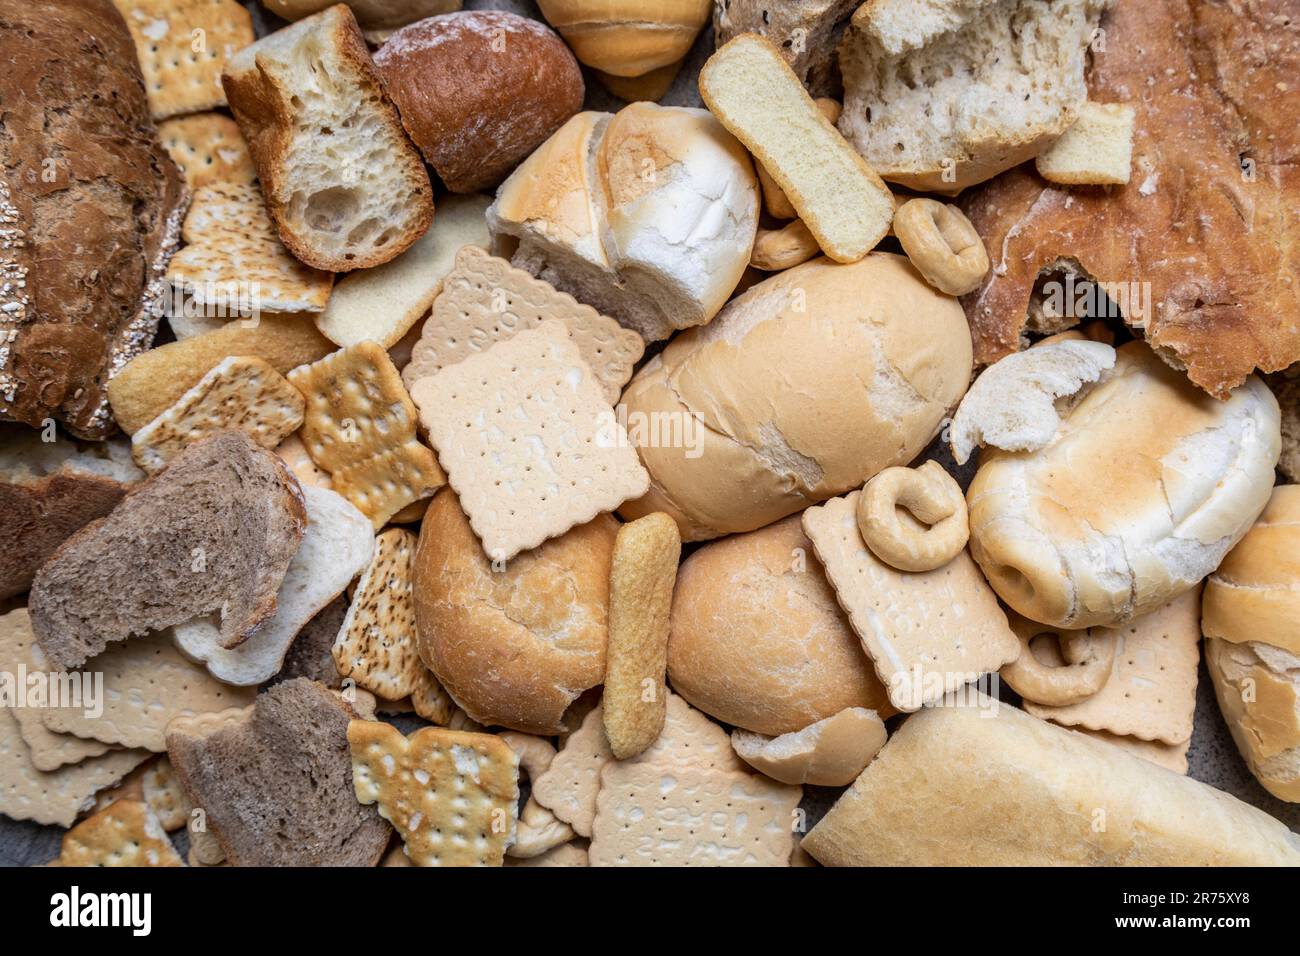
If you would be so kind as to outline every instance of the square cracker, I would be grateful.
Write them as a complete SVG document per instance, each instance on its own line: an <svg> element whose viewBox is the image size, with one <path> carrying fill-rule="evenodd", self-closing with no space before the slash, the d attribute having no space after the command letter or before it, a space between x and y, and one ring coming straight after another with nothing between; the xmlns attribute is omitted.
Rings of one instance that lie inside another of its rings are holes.
<svg viewBox="0 0 1300 956"><path fill-rule="evenodd" d="M60 865L73 867L92 866L119 867L179 867L184 865L157 818L145 803L133 800L120 800L78 824L63 837Z"/></svg>
<svg viewBox="0 0 1300 956"><path fill-rule="evenodd" d="M549 320L416 383L411 393L424 425L485 553L493 560L506 560L647 492L650 478L563 323Z"/></svg>
<svg viewBox="0 0 1300 956"><path fill-rule="evenodd" d="M257 173L236 121L220 113L201 113L167 120L158 126L159 138L184 175L192 192L217 181L250 184L256 181Z"/></svg>
<svg viewBox="0 0 1300 956"><path fill-rule="evenodd" d="M232 356L221 361L175 403L132 436L132 457L146 472L156 472L192 443L221 430L237 430L246 434L263 448L272 449L301 426L305 404L300 393L266 361L254 356Z"/></svg>
<svg viewBox="0 0 1300 956"><path fill-rule="evenodd" d="M190 820L193 807L179 780L178 776L167 757L163 756L146 768L142 780L144 801L166 831L170 832L186 827Z"/></svg>
<svg viewBox="0 0 1300 956"><path fill-rule="evenodd" d="M353 720L348 729L356 797L362 805L378 804L380 816L392 823L404 840L406 855L419 866L500 866L515 836L519 770L518 756L500 737L428 727L419 730L407 738L389 724Z"/></svg>
<svg viewBox="0 0 1300 956"><path fill-rule="evenodd" d="M129 29L135 44L151 112L155 121L180 114L212 109L227 104L220 76L227 61L238 50L253 43L255 38L250 13L234 0L113 0Z"/></svg>
<svg viewBox="0 0 1300 956"><path fill-rule="evenodd" d="M654 763L612 762L603 769L589 854L591 866L788 866L794 845L795 816L803 788L781 784L759 775Z"/></svg>
<svg viewBox="0 0 1300 956"><path fill-rule="evenodd" d="M43 707L23 707L8 708L18 725L32 765L37 770L47 772L109 752L111 745L49 730L42 721ZM0 617L0 672L16 675L21 667L31 673L46 670L47 666L34 637L27 608L17 608Z"/></svg>
<svg viewBox="0 0 1300 956"><path fill-rule="evenodd" d="M331 475L331 486L369 517L377 530L396 518L408 505L420 503L446 484L447 478L432 450L414 438L381 453L342 467Z"/></svg>
<svg viewBox="0 0 1300 956"><path fill-rule="evenodd" d="M888 693L891 704L901 711L912 712L986 673L995 672L1019 655L1020 644L988 583L966 550L937 570L919 573L899 571L878 560L860 537L856 517L857 491L805 510L801 521L827 576Z"/></svg>
<svg viewBox="0 0 1300 956"><path fill-rule="evenodd" d="M145 750L115 750L46 772L37 769L31 762L29 749L19 733L17 722L10 708L0 706L0 814L16 820L32 820L38 823L71 826L80 811L91 805L97 792L114 784L151 755Z"/></svg>
<svg viewBox="0 0 1300 956"><path fill-rule="evenodd" d="M168 634L159 633L111 645L109 649L86 664L86 670L104 674L103 711L99 717L88 716L82 708L56 707L43 710L43 722L51 730L122 746L160 752L165 750L165 728L174 717L221 710L250 703L255 693L253 689L232 688L209 676L201 666L190 662L174 647Z"/></svg>
<svg viewBox="0 0 1300 956"><path fill-rule="evenodd" d="M615 760L603 728L603 707L599 705L587 714L578 730L571 734L546 771L532 782L532 797L583 836L591 837L603 768ZM709 770L746 772L746 765L734 754L727 732L679 696L669 692L665 721L657 740L648 749L625 763L652 763L665 766L689 765Z"/></svg>
<svg viewBox="0 0 1300 956"><path fill-rule="evenodd" d="M1025 701L1025 709L1033 715L1063 725L1173 745L1191 739L1198 674L1200 630L1200 588L1195 588L1159 609L1118 627L1100 629L1114 634L1118 642L1111 674L1102 690L1082 702L1062 707L1051 707ZM1052 633L1052 629L1043 626L1043 632Z"/></svg>
<svg viewBox="0 0 1300 956"><path fill-rule="evenodd" d="M591 369L608 404L616 404L645 348L639 335L547 283L474 246L464 246L457 254L455 268L446 278L402 376L408 387L423 377L429 377L524 330L537 328L545 319L562 321L587 366Z"/></svg>
<svg viewBox="0 0 1300 956"><path fill-rule="evenodd" d="M258 185L232 182L216 182L197 190L183 224L182 235L187 244L173 256L167 268L166 279L200 305L217 310L229 318L243 320L251 312L320 312L327 304L334 279L332 273L317 270L299 261L284 247L267 211Z"/></svg>

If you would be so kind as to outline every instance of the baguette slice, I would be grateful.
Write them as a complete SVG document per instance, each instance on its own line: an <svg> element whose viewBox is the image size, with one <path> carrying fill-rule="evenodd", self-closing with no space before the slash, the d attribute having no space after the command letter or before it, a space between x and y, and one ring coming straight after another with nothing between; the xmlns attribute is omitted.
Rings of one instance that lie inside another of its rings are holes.
<svg viewBox="0 0 1300 956"><path fill-rule="evenodd" d="M222 78L227 97L254 159L270 213L285 246L302 261L319 269L344 271L375 266L397 257L427 230L433 218L432 189L420 155L406 135L349 7L338 4L276 32L237 53L228 63Z"/></svg>
<svg viewBox="0 0 1300 956"><path fill-rule="evenodd" d="M199 442L182 452L166 469L131 493L107 517L91 523L66 541L36 575L28 603L39 647L59 670L73 670L111 644L215 612L221 612L221 639L230 648L256 633L276 612L276 592L305 531L306 513L298 484L279 459L239 432L226 431Z"/></svg>
<svg viewBox="0 0 1300 956"><path fill-rule="evenodd" d="M888 233L894 209L891 193L882 180L844 139L817 106L772 42L755 34L741 34L716 52L700 71L699 86L703 101L733 135L745 144L771 176L829 257L840 262L855 262L863 257Z"/></svg>

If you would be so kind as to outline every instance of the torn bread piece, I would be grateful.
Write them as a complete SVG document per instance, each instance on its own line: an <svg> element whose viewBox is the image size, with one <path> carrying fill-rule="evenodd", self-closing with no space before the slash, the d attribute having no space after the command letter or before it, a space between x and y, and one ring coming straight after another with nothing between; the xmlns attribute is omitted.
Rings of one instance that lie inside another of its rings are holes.
<svg viewBox="0 0 1300 956"><path fill-rule="evenodd" d="M865 708L849 708L796 732L772 738L740 729L732 730L731 744L738 756L759 772L780 782L793 785L848 786L862 771L886 743L886 728L877 713Z"/></svg>
<svg viewBox="0 0 1300 956"><path fill-rule="evenodd" d="M1122 185L1130 181L1135 111L1133 107L1125 104L1104 104L1089 101L1083 104L1076 121L1050 146L1034 159L1037 172L1050 182L1069 185Z"/></svg>
<svg viewBox="0 0 1300 956"><path fill-rule="evenodd" d="M103 810L79 823L64 835L59 860L62 867L179 867L184 865L158 819L147 804L136 800L118 800Z"/></svg>

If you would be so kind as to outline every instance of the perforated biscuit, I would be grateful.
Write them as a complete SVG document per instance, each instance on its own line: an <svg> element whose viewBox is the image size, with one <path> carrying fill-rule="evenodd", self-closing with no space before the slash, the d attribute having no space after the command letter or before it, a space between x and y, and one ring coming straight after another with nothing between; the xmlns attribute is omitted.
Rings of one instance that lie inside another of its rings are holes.
<svg viewBox="0 0 1300 956"><path fill-rule="evenodd" d="M202 113L168 120L158 125L159 139L182 172L192 191L219 181L250 184L256 181L257 174L246 144L235 121L220 113Z"/></svg>
<svg viewBox="0 0 1300 956"><path fill-rule="evenodd" d="M158 820L144 802L131 800L120 800L82 822L64 835L60 860L61 866L146 867L179 867L184 865Z"/></svg>

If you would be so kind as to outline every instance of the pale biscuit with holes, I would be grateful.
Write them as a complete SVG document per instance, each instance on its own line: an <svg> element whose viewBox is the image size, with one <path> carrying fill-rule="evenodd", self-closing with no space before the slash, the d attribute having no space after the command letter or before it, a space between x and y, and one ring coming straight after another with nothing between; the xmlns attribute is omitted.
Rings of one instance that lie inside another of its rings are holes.
<svg viewBox="0 0 1300 956"><path fill-rule="evenodd" d="M647 492L650 478L563 323L549 320L416 383L411 392L431 442L489 559L506 560Z"/></svg>
<svg viewBox="0 0 1300 956"><path fill-rule="evenodd" d="M353 720L348 727L356 799L363 805L377 804L381 816L393 824L404 841L406 855L419 866L500 866L515 836L519 770L519 759L506 743L495 736L424 727L407 738L388 724Z"/></svg>
<svg viewBox="0 0 1300 956"><path fill-rule="evenodd" d="M156 752L165 751L165 727L175 717L218 711L251 703L256 691L252 689L232 688L208 675L203 668L185 659L165 632L114 644L86 665L87 669L104 675L102 714L92 717L81 707L49 707L43 710L43 721L48 729L130 748L141 748Z"/></svg>
<svg viewBox="0 0 1300 956"><path fill-rule="evenodd" d="M62 866L81 867L179 867L184 865L157 818L145 803L133 800L119 800L105 809L81 822L64 835L59 859Z"/></svg>
<svg viewBox="0 0 1300 956"><path fill-rule="evenodd" d="M167 280L197 304L217 311L233 320L252 322L262 312L318 312L326 307L334 281L334 274L312 268L299 261L284 247L266 210L260 188L254 183L217 182L196 190L181 231L186 245L171 258L166 271Z"/></svg>
<svg viewBox="0 0 1300 956"><path fill-rule="evenodd" d="M1060 707L1051 707L1025 701L1024 708L1033 715L1063 725L1173 745L1191 738L1198 674L1200 631L1200 587L1171 601L1163 607L1115 628L1093 628L1093 632L1112 633L1118 643L1110 676L1100 691L1082 702ZM1055 633L1055 629L1043 625L1042 633ZM1038 653L1051 653L1050 648L1037 647Z"/></svg>
<svg viewBox="0 0 1300 956"><path fill-rule="evenodd" d="M174 404L132 436L132 457L146 472L156 472L192 443L222 430L240 430L263 448L272 449L301 426L305 402L300 393L266 361L254 356L231 356L215 366Z"/></svg>
<svg viewBox="0 0 1300 956"><path fill-rule="evenodd" d="M892 705L903 712L914 711L986 673L994 672L1017 657L1021 646L984 577L966 550L937 570L915 573L896 570L874 556L861 538L856 517L858 491L805 510L801 522L835 592L887 692Z"/></svg>
<svg viewBox="0 0 1300 956"><path fill-rule="evenodd" d="M220 113L201 113L166 120L158 125L159 139L183 174L191 190L197 190L215 182L254 183L258 175L236 121Z"/></svg>
<svg viewBox="0 0 1300 956"><path fill-rule="evenodd" d="M250 13L234 0L114 0L134 39L151 113L156 120L180 114L209 110L227 104L220 76L227 61L236 51L253 43L255 38Z"/></svg>
<svg viewBox="0 0 1300 956"><path fill-rule="evenodd" d="M457 253L455 268L446 277L402 376L407 387L526 329L534 329L549 318L561 322L599 383L606 401L615 405L643 353L644 342L638 334L543 281L476 246L465 246Z"/></svg>
<svg viewBox="0 0 1300 956"><path fill-rule="evenodd" d="M164 829L169 832L187 827L193 807L167 757L163 756L145 769L142 779L144 801L157 818Z"/></svg>
<svg viewBox="0 0 1300 956"><path fill-rule="evenodd" d="M579 728L570 735L548 769L532 782L532 795L560 819L570 824L579 835L590 838L603 767L615 760L604 732L602 706L597 706L587 714ZM646 751L626 762L671 766L687 764L707 770L745 772L746 766L733 752L727 732L680 697L669 692L664 726L654 744Z"/></svg>
<svg viewBox="0 0 1300 956"><path fill-rule="evenodd" d="M589 853L591 866L788 866L794 844L794 831L803 788L781 784L759 775L654 763L611 762L603 769Z"/></svg>
<svg viewBox="0 0 1300 956"><path fill-rule="evenodd" d="M613 754L618 759L632 758L652 745L664 726L668 697L665 681L671 603L681 550L681 537L675 520L665 513L657 512L621 526L616 537L610 574L607 656L603 701L603 726Z"/></svg>

